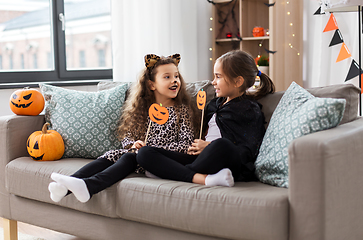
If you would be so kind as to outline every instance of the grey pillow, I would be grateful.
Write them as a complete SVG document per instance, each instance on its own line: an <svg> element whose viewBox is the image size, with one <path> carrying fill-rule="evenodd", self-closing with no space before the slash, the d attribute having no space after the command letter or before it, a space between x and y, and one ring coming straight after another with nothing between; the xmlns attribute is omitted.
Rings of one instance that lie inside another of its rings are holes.
<svg viewBox="0 0 363 240"><path fill-rule="evenodd" d="M96 158L108 150L121 148L121 144L116 135L116 130L122 111L125 95L128 85L123 84L111 89L95 92L76 91L44 84L39 84L46 101L45 112L45 120L51 124L51 129L56 130L63 138L65 145L65 152L62 158Z"/></svg>
<svg viewBox="0 0 363 240"><path fill-rule="evenodd" d="M297 138L307 134L331 128L337 126L343 118L346 100L345 99L319 98L315 97L297 84L294 81L282 97L275 110L272 116L261 146L257 159L255 163L257 176L261 182L280 187L288 187L288 147L291 141Z"/></svg>

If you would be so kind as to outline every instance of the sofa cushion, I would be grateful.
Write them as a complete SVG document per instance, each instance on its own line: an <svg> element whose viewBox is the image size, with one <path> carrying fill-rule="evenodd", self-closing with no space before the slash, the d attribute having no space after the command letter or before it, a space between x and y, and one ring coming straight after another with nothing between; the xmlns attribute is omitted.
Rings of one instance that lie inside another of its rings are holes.
<svg viewBox="0 0 363 240"><path fill-rule="evenodd" d="M65 149L64 158L96 158L108 150L121 148L121 144L116 135L116 128L121 115L126 92L128 85L124 84L108 90L95 92L88 92L71 90L59 87L42 84L40 86L46 101L46 108L45 113L46 121L51 124L51 129L55 130L60 133L64 141Z"/></svg>
<svg viewBox="0 0 363 240"><path fill-rule="evenodd" d="M7 164L5 174L6 187L9 193L19 196L47 203L59 205L84 212L91 213L114 218L117 217L116 210L116 201L115 203L117 187L116 185L110 187L99 193L94 195L86 204L79 202L72 194L64 198L58 203L54 203L50 198L50 194L48 190L48 184L52 181L50 177L51 173L56 172L67 175L71 175L84 165L92 160L69 158L56 161L35 161L28 157L22 157L17 159L16 159Z"/></svg>
<svg viewBox="0 0 363 240"><path fill-rule="evenodd" d="M284 94L275 110L273 114L265 135L255 164L256 168L256 173L260 181L266 183L276 186L283 187L288 187L288 146L292 140L304 135L315 132L331 128L337 126L343 118L346 100L345 99L319 98L315 97L297 84L293 82Z"/></svg>
<svg viewBox="0 0 363 240"><path fill-rule="evenodd" d="M159 179L137 178L124 179L118 187L118 197L117 214L122 218L169 228L201 234L220 237L224 239L264 239L277 240L288 239L289 209L288 193L287 189L274 187L257 182L237 182L234 187L208 187L196 184Z"/></svg>
<svg viewBox="0 0 363 240"><path fill-rule="evenodd" d="M35 161L28 157L21 157L7 164L5 173L6 187L9 193L22 197L46 203L58 205L83 212L114 218L121 218L154 225L190 232L231 239L243 238L252 240L263 239L279 240L288 238L288 218L289 212L288 193L287 189L274 187L257 182L237 183L232 188L222 187L207 187L202 185L168 180L147 178L142 174L132 174L123 180L93 196L87 203L80 203L72 194L64 198L58 203L54 203L49 196L48 186L51 181L50 176L52 172L56 172L67 175L72 174L91 160L70 158L56 161Z"/></svg>
<svg viewBox="0 0 363 240"><path fill-rule="evenodd" d="M337 84L335 85L305 89L310 93L316 97L327 98L337 98L346 100L346 105L345 110L342 121L339 123L342 124L352 121L357 118L358 112L358 106L359 96L360 90L352 84ZM272 115L280 100L284 93L284 91L280 91L272 94L268 94L268 95L258 100L263 106L262 110L265 116L265 119L267 123L267 127Z"/></svg>

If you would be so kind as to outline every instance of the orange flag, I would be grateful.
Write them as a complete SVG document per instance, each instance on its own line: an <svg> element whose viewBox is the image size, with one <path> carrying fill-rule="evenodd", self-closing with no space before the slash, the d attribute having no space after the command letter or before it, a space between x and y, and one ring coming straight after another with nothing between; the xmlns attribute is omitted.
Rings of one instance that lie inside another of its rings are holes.
<svg viewBox="0 0 363 240"><path fill-rule="evenodd" d="M331 14L328 22L323 32L331 31L334 30L338 29L338 26L335 18L333 14Z"/></svg>
<svg viewBox="0 0 363 240"><path fill-rule="evenodd" d="M336 61L337 62L341 61L347 58L351 57L351 55L348 49L346 44L343 41L342 46L340 52Z"/></svg>

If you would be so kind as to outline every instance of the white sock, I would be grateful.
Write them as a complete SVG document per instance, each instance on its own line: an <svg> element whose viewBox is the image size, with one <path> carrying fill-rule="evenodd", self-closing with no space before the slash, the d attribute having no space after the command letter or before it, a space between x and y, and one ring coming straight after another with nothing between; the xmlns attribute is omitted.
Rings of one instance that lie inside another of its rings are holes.
<svg viewBox="0 0 363 240"><path fill-rule="evenodd" d="M205 180L205 185L208 186L221 186L232 187L234 184L234 179L232 173L229 168L224 168L217 173L215 174L208 174Z"/></svg>
<svg viewBox="0 0 363 240"><path fill-rule="evenodd" d="M54 202L58 202L68 193L68 189L63 185L59 183L55 182L51 182L48 187L48 189L50 192L50 197Z"/></svg>
<svg viewBox="0 0 363 240"><path fill-rule="evenodd" d="M90 195L88 189L84 180L77 178L64 175L56 173L51 173L51 178L58 183L62 184L63 185L69 190L73 193L78 200L83 203L86 202L90 199Z"/></svg>
<svg viewBox="0 0 363 240"><path fill-rule="evenodd" d="M145 175L150 178L159 179L161 178L147 171L145 171Z"/></svg>

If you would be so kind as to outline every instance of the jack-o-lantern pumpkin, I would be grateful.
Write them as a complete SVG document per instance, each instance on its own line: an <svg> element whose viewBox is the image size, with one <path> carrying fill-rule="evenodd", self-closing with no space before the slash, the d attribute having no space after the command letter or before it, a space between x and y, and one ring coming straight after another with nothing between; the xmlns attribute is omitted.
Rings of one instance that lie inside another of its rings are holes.
<svg viewBox="0 0 363 240"><path fill-rule="evenodd" d="M197 96L197 105L198 109L202 110L203 109L204 109L206 102L206 92L202 90L200 91L198 91Z"/></svg>
<svg viewBox="0 0 363 240"><path fill-rule="evenodd" d="M254 27L252 32L254 37L261 37L265 35L264 28L262 27Z"/></svg>
<svg viewBox="0 0 363 240"><path fill-rule="evenodd" d="M34 116L37 115L42 112L45 103L43 95L37 90L35 89L29 88L25 88L23 89L17 90L11 95L9 105L10 103L10 108L15 114L20 115L30 115Z"/></svg>
<svg viewBox="0 0 363 240"><path fill-rule="evenodd" d="M169 115L167 108L163 107L162 107L161 103L160 105L155 103L151 105L149 109L149 116L151 120L152 121L160 125L164 124L168 121Z"/></svg>
<svg viewBox="0 0 363 240"><path fill-rule="evenodd" d="M45 123L43 126L42 131L37 131L32 133L29 137L27 141L27 150L32 159L38 161L49 161L56 160L60 159L63 155L65 149L63 140L60 134L54 130L46 130L50 123Z"/></svg>

